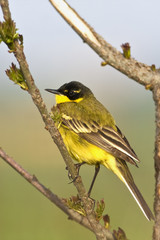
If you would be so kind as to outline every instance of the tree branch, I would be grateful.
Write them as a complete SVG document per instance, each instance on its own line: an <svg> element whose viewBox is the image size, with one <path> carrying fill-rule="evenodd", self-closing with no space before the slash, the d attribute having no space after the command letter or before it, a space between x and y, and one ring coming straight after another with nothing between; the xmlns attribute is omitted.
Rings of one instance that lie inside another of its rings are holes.
<svg viewBox="0 0 160 240"><path fill-rule="evenodd" d="M160 234L160 83L158 83L154 85L153 94L153 98L155 102L156 109L155 116L156 127L155 146L155 157L154 155L155 163L155 181L156 179L155 187L155 191L154 210L156 216L153 234L153 239L155 240L159 240Z"/></svg>
<svg viewBox="0 0 160 240"><path fill-rule="evenodd" d="M149 66L143 63L141 63L132 58L128 59L125 58L122 53L117 50L111 45L107 42L97 33L94 30L89 24L85 22L71 6L69 6L67 2L63 0L49 0L52 5L60 14L64 19L81 38L86 43L109 65L113 67L130 78L141 84L145 86L151 85L150 89L151 87L152 89L152 83L155 82L160 81L160 73L157 71L152 71L152 70L151 66Z"/></svg>
<svg viewBox="0 0 160 240"><path fill-rule="evenodd" d="M49 0L53 6L73 29L83 40L86 43L109 65L113 67L135 81L144 86L148 89L152 90L154 100L156 108L155 117L156 126L155 149L155 154L154 158L155 162L155 181L156 179L155 188L155 198L154 202L155 222L153 234L153 240L159 240L160 232L160 69L152 69L152 67L145 64L139 62L132 58L127 59L123 56L121 52L118 51L107 42L89 26L89 24L84 21L73 8L72 8L63 0L62 1L56 0ZM79 26L86 26L82 28L77 27L77 21Z"/></svg>
<svg viewBox="0 0 160 240"><path fill-rule="evenodd" d="M141 63L132 58L128 59L125 58L122 53L118 51L108 43L98 34L79 16L77 12L73 9L63 0L50 0L51 3L55 8L61 15L65 20L79 35L83 40L87 44L109 65L113 67L147 88L148 89L152 90L156 108L156 128L155 151L155 169L156 171L155 176L156 180L155 191L155 199L154 206L156 218L154 229L153 238L155 240L159 239L160 229L160 158L160 74L159 70L153 70L151 66ZM75 169L71 159L64 145L61 137L53 122L48 113L45 105L42 99L39 91L35 85L32 77L30 73L28 65L26 61L22 46L19 44L18 40L15 40L15 44L16 48L14 54L18 61L21 69L23 73L29 88L28 92L30 93L32 98L40 113L45 123L46 128L50 133L52 137L59 149L74 180L76 174ZM84 204L89 222L92 230L95 226L95 233L98 239L105 239L105 235L107 231L99 224L95 221L93 211L86 197L86 192L80 177L74 183L82 200ZM0 0L0 3L3 11L4 17L6 21L11 18L7 0ZM112 235L110 234L107 239L113 239Z"/></svg>
<svg viewBox="0 0 160 240"><path fill-rule="evenodd" d="M46 129L48 130L52 138L56 144L59 149L64 160L72 177L72 179L75 179L76 175L76 169L68 152L64 144L60 134L55 125L53 121L48 113L47 109L38 89L35 84L32 76L29 69L28 63L27 63L25 55L23 51L23 46L20 44L18 39L14 39L14 48L13 52L19 64L21 70L23 74L25 80L28 87L28 91L31 96L33 101L37 107L40 113L45 124ZM74 185L76 186L79 196L83 203L86 214L86 218L87 218L92 230L95 234L97 238L97 239L101 240L102 239L107 239L112 240L113 236L111 232L110 232L106 229L96 220L94 211L93 210L93 201L87 197L87 194L83 184L80 176L74 181ZM11 20L11 14L9 9L8 0L0 0L0 5L1 5L5 21L6 20Z"/></svg>
<svg viewBox="0 0 160 240"><path fill-rule="evenodd" d="M60 198L56 195L49 189L45 187L42 183L39 182L36 176L32 175L24 169L17 163L14 160L14 159L7 155L3 149L1 147L0 149L0 157L8 164L14 169L24 178L33 186L47 198L59 208L67 215L68 215L69 219L71 219L75 221L92 231L92 229L86 217L83 216L76 212L71 209L68 209L68 207L64 205L64 204Z"/></svg>
<svg viewBox="0 0 160 240"><path fill-rule="evenodd" d="M58 147L64 159L70 173L73 179L76 177L76 170L74 166L73 162L64 144L60 134L56 127L55 126L54 122L50 116L48 112L45 104L42 98L39 90L36 86L34 82L34 80L30 72L29 68L25 55L23 51L23 46L20 45L18 40L14 40L15 47L14 54L20 66L20 68L23 74L25 79L28 86L28 91L32 98L32 99L39 111L45 124L46 129L48 130L52 138ZM11 15L9 8L8 1L6 0L1 0L0 2L4 16L4 19L10 19ZM81 180L81 178L80 177L77 181L73 181L77 189L80 196L81 196L85 193L86 193L84 186Z"/></svg>
<svg viewBox="0 0 160 240"><path fill-rule="evenodd" d="M3 16L5 20L6 21L10 19L11 19L11 13L9 9L9 5L8 1L0 0L0 4L3 12Z"/></svg>

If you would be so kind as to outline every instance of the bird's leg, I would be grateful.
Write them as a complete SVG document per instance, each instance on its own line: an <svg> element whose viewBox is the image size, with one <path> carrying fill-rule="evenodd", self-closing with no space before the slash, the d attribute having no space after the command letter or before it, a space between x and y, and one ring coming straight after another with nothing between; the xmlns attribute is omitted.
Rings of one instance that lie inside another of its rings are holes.
<svg viewBox="0 0 160 240"><path fill-rule="evenodd" d="M68 176L70 180L72 180L70 183L72 183L76 180L79 175L80 167L84 164L86 163L84 162L80 163L75 164L75 165L77 172L76 176L73 180L70 173L68 170L68 172ZM68 168L67 166L66 169L67 171L68 169Z"/></svg>
<svg viewBox="0 0 160 240"><path fill-rule="evenodd" d="M97 176L100 169L100 165L98 163L95 167L95 171L93 179L91 183L91 185L88 192L88 197L90 197L91 192L95 181Z"/></svg>

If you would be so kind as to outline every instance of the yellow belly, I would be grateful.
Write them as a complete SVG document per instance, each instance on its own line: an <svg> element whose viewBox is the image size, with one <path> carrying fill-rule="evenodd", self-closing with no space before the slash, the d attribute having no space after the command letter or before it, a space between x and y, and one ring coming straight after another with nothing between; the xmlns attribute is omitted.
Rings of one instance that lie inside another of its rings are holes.
<svg viewBox="0 0 160 240"><path fill-rule="evenodd" d="M61 127L60 126L59 130L62 136L64 142L66 146L68 151L72 157L73 158L80 163L85 162L92 165L101 164L111 170L123 181L119 170L117 165L118 163L115 157L109 153L102 149L90 143L83 139L75 133L73 131L69 131L67 128Z"/></svg>
<svg viewBox="0 0 160 240"><path fill-rule="evenodd" d="M62 127L61 126L59 130L62 136L64 142L71 156L77 161L81 163L81 162L85 162L89 164L93 164L100 163L108 156L105 155L110 155L110 156L107 157L111 157L113 156L109 154L105 152L105 151L94 145L90 143L83 139L72 131L70 131L67 129Z"/></svg>

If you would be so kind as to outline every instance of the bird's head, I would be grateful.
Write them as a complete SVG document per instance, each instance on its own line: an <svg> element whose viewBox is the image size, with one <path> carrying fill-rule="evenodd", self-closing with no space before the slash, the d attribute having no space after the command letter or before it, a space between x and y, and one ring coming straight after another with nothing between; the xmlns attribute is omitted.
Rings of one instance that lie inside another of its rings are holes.
<svg viewBox="0 0 160 240"><path fill-rule="evenodd" d="M83 100L85 98L91 95L93 95L90 89L85 86L81 83L76 81L72 81L72 82L67 83L63 85L58 89L57 90L53 89L44 89L47 91L52 93L56 95L56 103L58 104L68 102L79 102Z"/></svg>

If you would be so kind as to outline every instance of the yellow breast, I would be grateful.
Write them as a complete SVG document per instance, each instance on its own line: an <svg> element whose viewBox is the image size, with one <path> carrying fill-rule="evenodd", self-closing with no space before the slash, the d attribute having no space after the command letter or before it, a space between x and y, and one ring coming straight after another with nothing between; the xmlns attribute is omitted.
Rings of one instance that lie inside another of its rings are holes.
<svg viewBox="0 0 160 240"><path fill-rule="evenodd" d="M60 132L66 147L71 157L80 163L85 162L88 164L92 165L101 164L111 170L123 181L122 175L117 166L118 163L115 157L109 153L102 149L90 143L84 139L82 138L77 134L62 125L59 129Z"/></svg>

